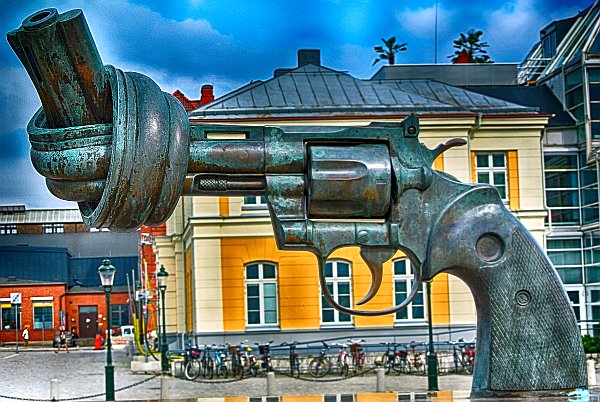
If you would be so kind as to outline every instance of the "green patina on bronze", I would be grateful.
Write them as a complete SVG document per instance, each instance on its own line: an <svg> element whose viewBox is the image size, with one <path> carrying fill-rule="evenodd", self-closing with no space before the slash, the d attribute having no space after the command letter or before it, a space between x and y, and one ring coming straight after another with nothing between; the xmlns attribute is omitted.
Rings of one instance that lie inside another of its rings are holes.
<svg viewBox="0 0 600 402"><path fill-rule="evenodd" d="M9 41L31 76L43 104L28 126L35 169L45 177L50 191L61 198L78 202L86 225L120 231L132 231L143 225L157 225L168 219L181 195L266 196L278 248L288 250L307 250L317 256L322 293L332 306L349 314L372 315L393 313L410 303L419 287L414 285L408 298L400 305L379 311L347 308L338 304L327 289L324 268L328 256L339 247L357 246L372 275L372 286L358 305L368 304L381 286L383 264L400 249L411 259L416 282L432 280L438 273L449 272L461 278L471 288L477 307L477 355L473 383L473 396L536 395L586 386L585 362L577 322L559 278L550 261L521 223L507 210L494 187L462 183L449 175L432 169L433 160L450 147L465 145L465 140L454 139L431 150L418 141L419 121L412 114L399 124L375 123L365 127L255 127L190 124L181 104L144 75L122 71L111 66L103 66L80 9L60 14L49 8L27 18L22 27L8 34ZM244 134L245 139L213 139L225 133Z"/></svg>

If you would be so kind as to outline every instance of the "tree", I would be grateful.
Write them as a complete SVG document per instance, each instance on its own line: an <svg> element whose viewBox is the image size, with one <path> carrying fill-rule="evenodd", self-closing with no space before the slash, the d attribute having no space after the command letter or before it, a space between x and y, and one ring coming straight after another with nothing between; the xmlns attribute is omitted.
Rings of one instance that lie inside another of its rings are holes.
<svg viewBox="0 0 600 402"><path fill-rule="evenodd" d="M455 54L447 57L451 59L452 63L491 63L493 62L485 49L489 46L487 42L481 42L481 37L484 31L471 29L465 34L461 32L458 39L453 41L453 47L457 49L454 53Z"/></svg>
<svg viewBox="0 0 600 402"><path fill-rule="evenodd" d="M396 53L407 50L407 43L397 44L396 42L396 38L397 37L393 36L388 39L380 38L384 44L384 46L379 45L374 47L374 49L378 54L377 58L374 60L373 65L377 64L378 62L383 60L387 60L389 65L394 65L396 59L395 57Z"/></svg>

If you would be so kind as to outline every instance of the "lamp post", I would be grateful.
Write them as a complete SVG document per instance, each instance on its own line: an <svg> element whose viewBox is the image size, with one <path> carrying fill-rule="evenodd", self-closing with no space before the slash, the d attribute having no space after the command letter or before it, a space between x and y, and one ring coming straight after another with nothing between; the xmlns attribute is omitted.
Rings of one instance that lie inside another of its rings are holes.
<svg viewBox="0 0 600 402"><path fill-rule="evenodd" d="M433 338L432 316L431 299L431 282L426 282L427 303L428 317L429 344L427 355L428 377L428 391L438 391L438 371L437 360L434 349Z"/></svg>
<svg viewBox="0 0 600 402"><path fill-rule="evenodd" d="M114 366L112 365L111 342L111 325L110 302L110 292L111 294L115 273L115 267L111 265L109 259L104 259L103 264L99 267L98 271L105 294L106 301L107 321L107 353L105 371L105 389L106 401L115 401L114 380Z"/></svg>
<svg viewBox="0 0 600 402"><path fill-rule="evenodd" d="M165 297L165 293L167 286L167 279L169 274L165 269L162 263L160 269L157 275L157 284L160 291L161 297L162 329L161 327L160 334L161 338L160 342L161 360L161 364L162 372L165 373L169 371L169 369L166 355L168 347L167 343L166 334L166 327L165 312L166 308Z"/></svg>

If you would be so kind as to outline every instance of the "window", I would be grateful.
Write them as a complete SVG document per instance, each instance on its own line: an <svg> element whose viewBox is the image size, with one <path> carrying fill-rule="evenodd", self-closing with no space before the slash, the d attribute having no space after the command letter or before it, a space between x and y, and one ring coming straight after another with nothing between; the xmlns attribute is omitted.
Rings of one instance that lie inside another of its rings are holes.
<svg viewBox="0 0 600 402"><path fill-rule="evenodd" d="M398 259L393 262L393 271L394 291L395 305L398 305L404 301L411 291L414 285L414 276L411 271L410 266L410 260L406 259ZM407 308L395 313L395 317L396 321L409 320L423 320L425 316L423 287L421 283L415 284L420 287L415 297L412 302Z"/></svg>
<svg viewBox="0 0 600 402"><path fill-rule="evenodd" d="M64 225L62 224L44 224L42 225L43 231L43 233L47 234L52 233L64 233Z"/></svg>
<svg viewBox="0 0 600 402"><path fill-rule="evenodd" d="M8 235L17 234L17 225L15 224L7 224L5 225L0 225L0 235Z"/></svg>
<svg viewBox="0 0 600 402"><path fill-rule="evenodd" d="M129 306L126 304L122 305L110 305L111 321L111 327L114 328L120 327L126 325L130 325L130 313Z"/></svg>
<svg viewBox="0 0 600 402"><path fill-rule="evenodd" d="M21 329L21 309L19 305L14 306L9 303L2 302L1 307L1 321L0 323L2 330L10 330Z"/></svg>
<svg viewBox="0 0 600 402"><path fill-rule="evenodd" d="M589 334L595 336L600 336L600 327L599 323L600 319L600 288L596 287L588 287L587 290L587 321L586 326Z"/></svg>
<svg viewBox="0 0 600 402"><path fill-rule="evenodd" d="M248 197L244 197L243 209L266 209L267 207L266 201L266 197L264 196L246 196Z"/></svg>
<svg viewBox="0 0 600 402"><path fill-rule="evenodd" d="M585 304L585 300L584 298L585 294L583 286L565 286L565 288L569 301L581 330L585 330L587 325Z"/></svg>
<svg viewBox="0 0 600 402"><path fill-rule="evenodd" d="M33 329L53 329L53 302L34 302L33 307L33 314L34 322Z"/></svg>
<svg viewBox="0 0 600 402"><path fill-rule="evenodd" d="M582 266L583 262L582 255L581 238L563 238L559 239L555 238L548 238L546 241L547 254L555 267L560 277L564 284L579 284L583 283L583 273Z"/></svg>
<svg viewBox="0 0 600 402"><path fill-rule="evenodd" d="M550 211L550 224L556 226L576 226L580 224L580 204L578 184L579 178L577 154L575 151L571 153L544 154L544 168L546 204Z"/></svg>
<svg viewBox="0 0 600 402"><path fill-rule="evenodd" d="M599 139L600 137L600 69L596 68L587 68L589 87L590 112L591 130L591 137L594 139Z"/></svg>
<svg viewBox="0 0 600 402"><path fill-rule="evenodd" d="M584 232L584 259L586 284L596 283L600 283L600 230L589 231Z"/></svg>
<svg viewBox="0 0 600 402"><path fill-rule="evenodd" d="M278 324L278 319L277 308L278 304L277 297L277 270L275 264L265 263L254 263L245 266L246 276L247 322L248 326L271 324Z"/></svg>
<svg viewBox="0 0 600 402"><path fill-rule="evenodd" d="M326 285L331 295L336 302L342 306L348 308L352 307L351 276L351 266L348 262L340 261L328 261L325 266ZM342 313L330 306L326 299L322 295L322 323L328 324L331 323L351 323L352 319L350 315Z"/></svg>
<svg viewBox="0 0 600 402"><path fill-rule="evenodd" d="M599 217L598 188L598 182L596 164L594 163L588 165L585 152L581 152L579 161L580 169L579 173L581 192L581 217L582 225L597 224Z"/></svg>
<svg viewBox="0 0 600 402"><path fill-rule="evenodd" d="M508 201L507 170L506 153L502 152L488 153L476 152L476 179L477 183L484 183L492 185L496 187L503 201Z"/></svg>

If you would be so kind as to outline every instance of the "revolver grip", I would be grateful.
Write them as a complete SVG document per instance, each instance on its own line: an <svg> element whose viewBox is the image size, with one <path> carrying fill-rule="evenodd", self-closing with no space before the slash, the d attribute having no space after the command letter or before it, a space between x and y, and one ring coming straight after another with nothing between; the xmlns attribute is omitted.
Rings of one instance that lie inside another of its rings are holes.
<svg viewBox="0 0 600 402"><path fill-rule="evenodd" d="M546 255L527 230L503 205L495 189L477 185L464 193L448 206L436 223L430 237L428 254L424 267L424 279L429 280L442 271L450 273L462 279L471 290L476 304L477 316L477 349L472 390L474 396L496 396L531 391L567 390L587 386L585 358L576 319L559 276Z"/></svg>

